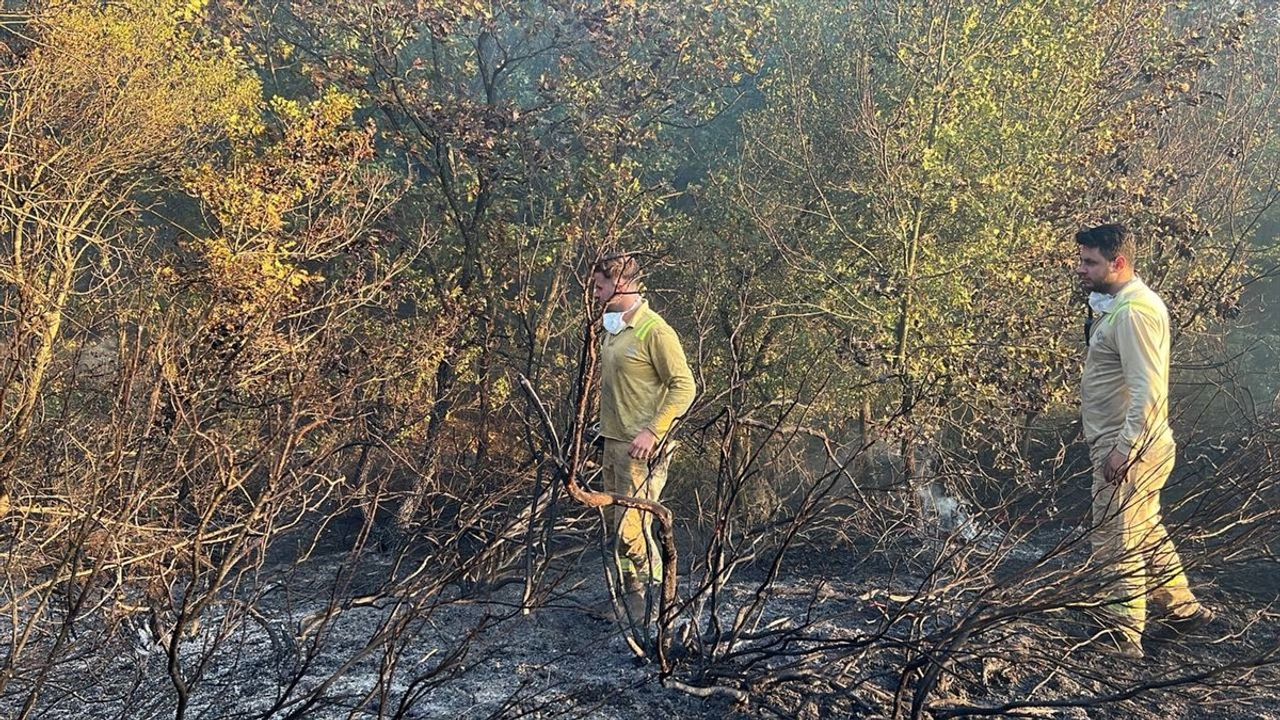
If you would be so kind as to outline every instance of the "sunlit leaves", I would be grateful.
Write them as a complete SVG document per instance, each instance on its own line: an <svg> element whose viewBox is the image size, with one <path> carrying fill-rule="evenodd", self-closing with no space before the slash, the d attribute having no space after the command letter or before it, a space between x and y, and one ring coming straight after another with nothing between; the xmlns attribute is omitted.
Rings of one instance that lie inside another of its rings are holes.
<svg viewBox="0 0 1280 720"><path fill-rule="evenodd" d="M174 0L134 0L115 3L76 2L57 5L37 16L35 23L41 42L28 57L28 66L39 79L28 81L29 92L41 94L47 104L42 110L46 125L57 130L59 143L81 147L92 162L113 165L119 169L170 159L163 155L187 144L212 139L249 121L255 113L260 93L257 80L245 72L233 51L206 35L194 20L196 6Z"/></svg>
<svg viewBox="0 0 1280 720"><path fill-rule="evenodd" d="M881 414L910 406L923 387L944 401L936 408L915 407L912 421L932 425L931 413L1011 422L1069 401L1078 360L1081 307L1072 287L1070 234L1081 225L1115 219L1130 223L1149 250L1144 272L1164 292L1178 319L1194 318L1209 289L1245 266L1204 242L1214 224L1247 207L1237 192L1247 161L1220 162L1209 120L1221 99L1206 94L1207 69L1228 64L1247 24L1236 17L1170 14L1164 3L1022 2L903 2L881 3L784 2L779 59L763 80L766 107L748 115L742 195L759 232L783 251L793 289L774 290L793 316L824 312L825 323L844 327L865 346L851 356L848 393L832 396L833 412L860 393L872 393ZM1241 73L1224 73L1215 81L1221 89L1249 84ZM1194 181L1200 175L1220 178L1214 184Z"/></svg>

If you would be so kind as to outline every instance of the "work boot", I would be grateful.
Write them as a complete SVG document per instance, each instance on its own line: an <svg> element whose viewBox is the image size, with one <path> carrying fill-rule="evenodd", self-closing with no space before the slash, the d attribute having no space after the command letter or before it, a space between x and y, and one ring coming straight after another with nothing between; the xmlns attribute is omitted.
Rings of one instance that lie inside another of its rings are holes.
<svg viewBox="0 0 1280 720"><path fill-rule="evenodd" d="M1117 658L1138 660L1145 656L1141 641L1130 634L1118 629L1104 629L1090 639L1089 646L1100 652Z"/></svg>
<svg viewBox="0 0 1280 720"><path fill-rule="evenodd" d="M1215 614L1208 608L1202 605L1193 613L1184 617L1180 617L1170 614L1164 615L1156 619L1154 624L1157 625L1159 637L1168 637L1189 634L1206 626L1214 620Z"/></svg>
<svg viewBox="0 0 1280 720"><path fill-rule="evenodd" d="M1081 614L1079 629L1086 638L1083 644L1087 650L1125 659L1142 659L1145 655L1142 643L1142 633L1135 624L1125 617L1098 607L1086 606L1075 608Z"/></svg>

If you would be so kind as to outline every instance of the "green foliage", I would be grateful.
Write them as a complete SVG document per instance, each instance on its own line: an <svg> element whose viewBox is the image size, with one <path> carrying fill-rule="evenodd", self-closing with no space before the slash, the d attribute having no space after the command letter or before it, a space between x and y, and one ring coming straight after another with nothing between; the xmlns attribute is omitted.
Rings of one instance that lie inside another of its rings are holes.
<svg viewBox="0 0 1280 720"><path fill-rule="evenodd" d="M302 268L301 262L324 262L352 240L345 227L318 227L312 221L342 213L343 207L364 205L359 179L374 155L370 134L349 126L356 105L351 97L331 91L309 105L277 97L270 103L274 132L260 124L254 133L235 137L226 163L206 163L186 174L186 187L208 211L220 235L201 242L201 250L223 290L244 298L233 311L251 315L262 311L268 303L296 301L298 288L324 279L321 274Z"/></svg>
<svg viewBox="0 0 1280 720"><path fill-rule="evenodd" d="M505 373L563 367L581 327L584 261L616 248L659 250L679 239L680 219L669 212L673 135L680 127L704 123L723 109L724 90L759 67L761 40L770 18L765 2L738 0L706 6L668 0L589 2L574 0L444 3L379 0L375 2L292 2L288 16L277 18L284 37L258 41L252 5L226 4L225 24L247 41L256 60L321 92L333 86L356 99L376 128L377 147L413 178L412 190L397 207L397 233L426 228L436 237L420 274L444 312L469 318L448 341L453 349L436 380L437 404L432 424L441 425L456 401L490 397ZM548 375L547 382L568 383L570 372ZM515 347L493 348L491 337L504 337Z"/></svg>
<svg viewBox="0 0 1280 720"><path fill-rule="evenodd" d="M843 438L855 419L902 418L881 431L946 436L960 446L1007 446L1030 418L1071 405L1083 307L1072 279L1075 228L1106 219L1124 219L1145 239L1142 273L1162 290L1183 333L1192 338L1234 314L1249 267L1251 230L1276 195L1275 67L1255 62L1274 50L1274 29L1255 14L1201 4L1182 10L1161 2L732 0L708 4L678 0L360 1L131 1L50 5L31 16L28 42L6 59L5 225L23 245L5 276L15 288L15 347L44 347L44 360L16 360L15 385L52 363L59 326L35 319L62 313L77 294L111 293L124 267L140 314L194 339L162 360L176 405L209 401L205 391L257 402L291 397L300 377L314 380L347 409L365 403L414 477L430 477L439 453L480 458L492 440L514 458L519 405L512 379L517 371L536 378L548 397L567 396L581 330L599 309L587 306L583 286L590 260L618 249L652 251L650 287L697 357L709 417L727 404L764 411L799 396L807 419Z"/></svg>
<svg viewBox="0 0 1280 720"><path fill-rule="evenodd" d="M724 288L737 287L739 271L752 273L764 325L804 320L811 329L799 340L810 357L826 357L830 384L814 399L828 416L850 416L869 398L875 416L904 415L903 431L948 434L974 448L1016 431L1030 416L1071 403L1084 308L1073 288L1074 230L1106 219L1127 221L1144 241L1143 273L1162 290L1182 328L1204 327L1246 268L1242 225L1257 201L1246 181L1260 155L1223 155L1217 138L1253 132L1275 137L1273 93L1242 72L1241 47L1268 34L1248 18L1214 11L1173 13L1162 3L1101 3L1080 1L891 3L784 2L777 59L761 83L764 107L745 116L742 170L729 170L711 202L729 209L745 237L733 243ZM776 397L779 366L760 387L761 398ZM1224 231L1232 236L1218 244L1207 239Z"/></svg>
<svg viewBox="0 0 1280 720"><path fill-rule="evenodd" d="M22 60L18 71L21 81L6 106L21 119L39 123L49 130L40 141L32 131L35 157L48 160L60 156L82 168L85 163L122 172L156 163L171 165L178 161L173 155L211 141L252 121L260 98L259 82L245 70L235 51L208 34L195 19L193 5L172 0L135 0L104 4L93 2L59 3L41 11L32 18L30 31L40 40Z"/></svg>

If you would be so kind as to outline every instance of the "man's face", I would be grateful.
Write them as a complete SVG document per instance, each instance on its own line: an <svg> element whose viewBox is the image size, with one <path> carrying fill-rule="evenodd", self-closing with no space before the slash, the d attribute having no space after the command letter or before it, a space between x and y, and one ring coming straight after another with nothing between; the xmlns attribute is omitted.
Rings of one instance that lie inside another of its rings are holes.
<svg viewBox="0 0 1280 720"><path fill-rule="evenodd" d="M1115 261L1108 261L1097 248L1079 245L1080 254L1079 263L1076 270L1082 289L1088 292L1097 292L1108 293L1117 283L1117 276L1126 262L1118 255Z"/></svg>
<svg viewBox="0 0 1280 720"><path fill-rule="evenodd" d="M623 297L618 294L618 289L616 281L607 277L602 273L593 273L593 282L594 286L593 295L595 300L599 303L605 306L606 310L611 311L616 311L615 306L621 304Z"/></svg>

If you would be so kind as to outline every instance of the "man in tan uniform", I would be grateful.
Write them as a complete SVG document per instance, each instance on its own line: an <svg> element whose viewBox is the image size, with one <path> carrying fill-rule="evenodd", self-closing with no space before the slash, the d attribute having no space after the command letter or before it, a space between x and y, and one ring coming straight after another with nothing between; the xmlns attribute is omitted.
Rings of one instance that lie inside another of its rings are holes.
<svg viewBox="0 0 1280 720"><path fill-rule="evenodd" d="M1168 381L1170 362L1170 327L1168 311L1161 299L1134 274L1135 242L1123 225L1101 225L1076 234L1081 258L1077 270L1082 287L1090 293L1090 322L1086 329L1088 345L1081 390L1083 428L1093 466L1092 539L1096 558L1107 567L1107 602L1103 607L1109 626L1104 634L1106 648L1124 657L1142 658L1142 635L1147 619L1148 600L1161 611L1160 622L1168 632L1185 633L1209 623L1214 615L1192 595L1177 552L1162 523L1159 495L1173 468L1176 448L1168 422Z"/></svg>
<svg viewBox="0 0 1280 720"><path fill-rule="evenodd" d="M600 432L604 439L602 471L605 491L658 501L665 485L670 458L669 446L664 443L675 421L689 409L695 394L695 381L676 333L641 297L640 266L634 257L626 255L604 259L593 268L594 298L604 305L604 335L601 348L601 383ZM617 537L615 551L625 590L625 608L633 623L645 615L647 587L661 582L663 568L659 547L654 536L652 515L636 510L609 507L609 522Z"/></svg>

